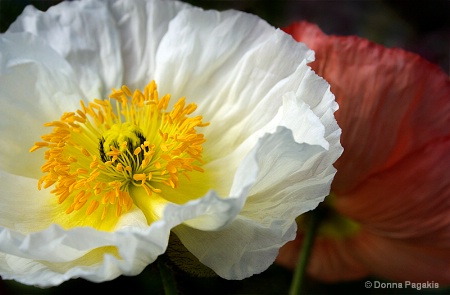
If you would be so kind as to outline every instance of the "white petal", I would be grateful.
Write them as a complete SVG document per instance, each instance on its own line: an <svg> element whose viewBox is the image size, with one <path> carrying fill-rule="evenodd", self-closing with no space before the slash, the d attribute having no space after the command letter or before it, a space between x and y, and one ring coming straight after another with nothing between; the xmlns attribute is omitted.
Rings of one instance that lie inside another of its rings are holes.
<svg viewBox="0 0 450 295"><path fill-rule="evenodd" d="M0 272L3 279L14 279L27 284L42 286L53 286L71 278L81 277L96 282L111 280L122 274L129 275L135 275L139 273L165 251L171 228L180 222L177 218L171 218L170 222L162 221L155 222L149 227L125 226L114 232L102 232L89 227L82 227L65 230L54 224L45 230L25 235L11 229L0 226L0 262Z"/></svg>
<svg viewBox="0 0 450 295"><path fill-rule="evenodd" d="M340 155L340 151L329 152L319 145L300 144L295 141L290 131L280 127L272 137L270 142L268 139L258 152L258 161L260 169L256 183L251 190L245 206L241 212L243 216L259 221L264 224L275 222L280 226L290 227L296 217L316 207L329 193L331 182L336 171L332 164ZM267 207L269 210L260 210ZM331 153L331 157L326 156Z"/></svg>
<svg viewBox="0 0 450 295"><path fill-rule="evenodd" d="M302 44L296 42L282 32L275 29L256 17L233 11L221 12L196 10L192 9L180 12L171 22L167 33L163 38L157 53L156 78L161 93L170 92L173 97L187 96L188 101L195 101L198 105L198 112L212 125L204 131L208 140L205 146L205 150L214 150L216 156L221 157L236 147L251 134L258 131L275 117L282 103L282 97L292 90L298 93L297 98L311 104L314 113L320 118L326 107L337 108L332 95L321 101L330 85L313 73L306 63L313 60L313 53ZM328 144L322 137L322 145Z"/></svg>
<svg viewBox="0 0 450 295"><path fill-rule="evenodd" d="M216 12L191 9L181 11L170 24L167 32L161 41L156 57L157 61L155 77L162 93L170 92L176 98L186 96L188 101L195 101L199 106L198 113L204 116L206 121L210 121L216 124L230 124L235 120L239 121L262 100L280 99L281 95L293 89L301 82L301 72L296 72L299 65L313 59L313 52L300 43L296 42L280 30L276 30L264 21L254 16L235 11ZM261 119L264 123L273 116L273 110L268 109L268 114L261 113Z"/></svg>
<svg viewBox="0 0 450 295"><path fill-rule="evenodd" d="M37 191L37 180L15 175L0 171L0 187L2 188L0 214L0 226L9 228L24 234L44 229L52 223L52 218L56 197L47 190Z"/></svg>
<svg viewBox="0 0 450 295"><path fill-rule="evenodd" d="M115 19L118 32L120 35L120 46L122 53L122 61L124 66L123 79L123 83L131 87L141 88L154 78L156 61L155 57L162 38L166 33L169 23L181 10L191 8L191 6L185 3L177 1L131 1L124 0L117 1L109 7Z"/></svg>
<svg viewBox="0 0 450 295"><path fill-rule="evenodd" d="M258 166L254 158L253 152L249 156L244 159L234 175L233 183L228 196L218 196L215 191L211 191L204 197L200 199L192 201L182 206L184 211L190 215L184 215L183 219L185 224L196 229L210 231L219 229L229 224L239 213L244 205L250 189L255 182L258 171ZM166 212L165 214L170 214Z"/></svg>
<svg viewBox="0 0 450 295"><path fill-rule="evenodd" d="M221 139L211 143L210 141L205 143L205 150L212 150L217 158L208 163L205 167L208 173L214 174L213 179L218 179L217 186L222 196L226 195L233 182L232 174L234 175L244 156L254 149L257 141L267 133L274 133L281 126L291 129L295 142L321 146L325 149L330 149L330 160L325 162L330 165L336 160L336 155L341 153L342 151L339 141L330 148L330 144L325 137L325 127L320 120L307 105L292 92L286 94L282 100L283 105L279 107L278 111L271 121L262 126L252 134L247 133L251 129L246 122L258 120L259 113L255 111L249 114L248 118L244 119L227 132L223 132L223 136ZM334 122L335 129L340 131L335 121ZM266 105L269 110L272 107ZM274 103L276 107L279 103Z"/></svg>
<svg viewBox="0 0 450 295"><path fill-rule="evenodd" d="M52 7L44 13L28 5L24 11L10 27L9 32L21 32L26 31L36 35L43 39L71 64L75 70L80 85L87 97L105 98L112 88L117 88L124 84L133 87L143 88L152 78L154 70L154 57L161 37L165 32L169 22L178 11L191 6L175 1L99 1L88 0L84 1L66 1Z"/></svg>
<svg viewBox="0 0 450 295"><path fill-rule="evenodd" d="M15 174L38 178L41 174L40 167L43 163L43 152L39 151L32 154L28 152L36 141L40 141L40 135L50 133L50 129L42 125L47 122L58 119L66 111L73 111L79 107L79 101L84 97L75 83L74 74L69 64L46 45L29 34L5 34L0 37L0 135L1 139L0 144L0 168Z"/></svg>
<svg viewBox="0 0 450 295"><path fill-rule="evenodd" d="M332 152L328 154L334 157L333 150L342 155L343 150L340 141L341 130L336 121L334 114L338 109L338 105L336 101L333 93L331 93L329 84L324 79L320 77L312 71L307 71L302 83L296 93L297 97L310 106L312 110L321 121L325 128L325 138L328 142L330 151ZM321 99L317 99L317 97L321 97Z"/></svg>
<svg viewBox="0 0 450 295"><path fill-rule="evenodd" d="M203 230L216 230L231 222L241 210L257 172L251 160L244 167L252 169L253 173L242 170L236 176L237 185L230 198L220 198L212 191L204 197L181 206L171 205L167 207L161 220L153 223L148 227L144 218L135 214L122 216L116 232L102 232L89 227L81 227L65 231L55 224L46 229L28 234L23 234L39 228L33 228L32 220L42 217L49 223L48 216L52 214L56 202L49 200L53 197L45 192L35 193L35 180L3 173L0 180L5 183L15 183L21 190L14 189L14 187L4 185L8 190L2 196L4 218L0 218L0 259L3 263L0 268L3 279L14 279L24 283L42 286L52 286L74 277L79 277L98 282L112 279L122 274L134 276L166 250L170 229L184 221L191 226L198 226ZM115 247L118 251L119 258L106 251L104 247ZM17 211L18 202L27 202L21 205L22 211ZM31 202L29 198L38 198Z"/></svg>
<svg viewBox="0 0 450 295"><path fill-rule="evenodd" d="M38 10L31 6L27 6L17 20L10 26L9 31L14 32L21 32L26 31L36 35L42 40L46 41L49 45L72 65L76 72L78 81L85 94L89 97L100 97L109 93L110 88L104 89L105 85L119 87L121 82L122 64L120 57L120 51L115 49L120 47L120 41L114 21L105 4L98 1L66 1L52 7L45 13Z"/></svg>
<svg viewBox="0 0 450 295"><path fill-rule="evenodd" d="M277 227L273 229L264 227L259 223L239 215L229 226L217 231L204 231L198 230L182 225L177 227L173 230L180 239L186 248L191 252L204 264L212 269L220 276L227 279L242 279L261 272L267 269L273 262L282 244L279 242L280 236L286 239L295 234L295 227L288 232L284 233L279 232Z"/></svg>
<svg viewBox="0 0 450 295"><path fill-rule="evenodd" d="M325 197L328 193L335 170L330 164L323 161L326 151L322 146L295 142L290 130L280 127L275 133L264 136L256 148L256 154L248 157L241 167L246 165L250 172L258 166L258 176L254 185L251 190L244 207L234 221L227 227L211 232L200 231L181 225L173 229L187 249L191 252L203 263L212 269L219 275L228 279L241 279L262 271L272 264L281 246L295 237L295 218L304 212L314 209ZM253 162L248 159L254 157L253 169L245 164ZM340 154L336 153L335 158Z"/></svg>

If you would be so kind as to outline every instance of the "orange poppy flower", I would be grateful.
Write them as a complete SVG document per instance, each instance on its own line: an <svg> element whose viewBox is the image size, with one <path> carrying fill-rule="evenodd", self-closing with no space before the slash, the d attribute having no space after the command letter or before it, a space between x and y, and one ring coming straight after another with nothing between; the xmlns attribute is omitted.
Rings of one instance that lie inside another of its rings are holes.
<svg viewBox="0 0 450 295"><path fill-rule="evenodd" d="M310 66L328 81L340 107L335 116L342 129L341 141L345 151L335 165L338 171L332 185L332 194L325 203L334 214L334 218L325 220L317 235L307 271L311 276L323 281L332 282L358 279L370 275L394 281L407 281L418 282L433 281L441 285L450 284L450 81L448 75L439 68L415 54L399 49L390 49L355 36L345 37L325 35L316 25L301 21L284 29L297 40L305 43L316 52L316 60ZM302 241L301 223L297 239L281 248L277 263L291 268L295 266Z"/></svg>

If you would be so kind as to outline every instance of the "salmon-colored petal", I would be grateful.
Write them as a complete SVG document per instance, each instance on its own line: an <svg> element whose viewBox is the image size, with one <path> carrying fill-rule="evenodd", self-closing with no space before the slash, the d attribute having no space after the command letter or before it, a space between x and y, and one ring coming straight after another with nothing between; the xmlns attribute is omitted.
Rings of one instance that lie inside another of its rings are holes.
<svg viewBox="0 0 450 295"><path fill-rule="evenodd" d="M327 281L335 281L359 278L368 274L375 275L391 280L421 282L432 281L450 285L450 81L448 75L435 66L416 55L399 49L389 49L358 37L327 36L316 26L303 21L284 29L298 41L304 42L316 52L316 61L310 66L328 81L340 107L335 116L343 131L341 141L345 151L336 164L338 171L331 188L336 195L334 205L339 213L360 223L361 231L356 235L342 239L327 237L318 237L311 256L308 272L315 277ZM292 268L295 264L302 238L299 232L299 238L282 248L277 262Z"/></svg>
<svg viewBox="0 0 450 295"><path fill-rule="evenodd" d="M352 238L334 239L323 237L317 237L310 255L310 260L308 264L308 274L317 279L327 282L335 282L339 281L360 279L369 275L368 270L354 254L353 249L354 242ZM299 232L296 239L284 245L280 250L276 263L290 269L295 269L303 241L303 234Z"/></svg>
<svg viewBox="0 0 450 295"><path fill-rule="evenodd" d="M348 194L340 195L335 201L335 208L343 215L359 222L366 228L371 230L381 236L412 241L415 245L425 245L433 247L446 247L450 253L450 141L450 137L437 141L432 141L422 149L408 155L389 169L374 175Z"/></svg>
<svg viewBox="0 0 450 295"><path fill-rule="evenodd" d="M450 136L450 81L447 75L436 66L416 55L399 49L388 49L364 39L353 36L349 37L327 36L316 26L303 21L284 29L298 41L304 42L316 52L316 62L311 64L312 68L329 82L341 109L336 114L336 118L343 131L341 138L344 152L336 164L338 171L333 186L334 193L348 192L366 179L390 168L407 156L422 149L433 140Z"/></svg>
<svg viewBox="0 0 450 295"><path fill-rule="evenodd" d="M435 282L442 286L450 284L450 253L447 248L425 247L393 239L380 237L364 229L355 236L340 239L321 237L316 239L308 267L308 274L324 282L335 282L360 279L372 275L385 279L400 282L410 281L415 282ZM303 238L300 233L297 238L280 249L280 253L276 261L280 265L293 269L298 258Z"/></svg>
<svg viewBox="0 0 450 295"><path fill-rule="evenodd" d="M361 234L356 241L352 250L359 258L365 266L373 275L394 281L401 282L409 281L412 282L433 282L438 283L440 287L450 284L450 252L448 248L426 247L407 242L387 238L383 238L376 235L368 234Z"/></svg>

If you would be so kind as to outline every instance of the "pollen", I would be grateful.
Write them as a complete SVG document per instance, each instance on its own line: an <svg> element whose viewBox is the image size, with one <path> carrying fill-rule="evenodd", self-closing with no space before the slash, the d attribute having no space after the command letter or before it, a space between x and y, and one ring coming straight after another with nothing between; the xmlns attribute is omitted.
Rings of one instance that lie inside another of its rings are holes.
<svg viewBox="0 0 450 295"><path fill-rule="evenodd" d="M205 141L204 135L196 130L209 124L202 121L202 116L191 116L197 107L194 103L187 104L185 97L180 98L169 111L170 94L159 97L156 84L153 80L145 87L144 91L138 90L132 91L125 85L118 90L113 89L107 100L96 99L87 105L81 100L81 108L75 112L65 112L58 121L53 121L43 125L54 129L51 133L41 136L43 141L35 143L30 152L45 148L45 164L40 168L44 175L38 180L38 189L52 188L52 192L69 216L74 211L84 210L87 217L96 215L102 220L110 216L118 217L133 207L133 196L130 192L130 187L141 187L149 199L154 194L164 194L164 187L173 189L179 187L179 177L183 176L189 180L191 171L203 171L202 145Z"/></svg>

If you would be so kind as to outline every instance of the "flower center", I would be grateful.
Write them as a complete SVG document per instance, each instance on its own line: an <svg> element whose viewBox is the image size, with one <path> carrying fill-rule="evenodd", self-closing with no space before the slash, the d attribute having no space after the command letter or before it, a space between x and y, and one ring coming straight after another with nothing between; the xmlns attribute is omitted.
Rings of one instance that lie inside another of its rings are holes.
<svg viewBox="0 0 450 295"><path fill-rule="evenodd" d="M109 100L96 99L87 106L81 101L81 111L64 113L59 121L48 122L45 126L54 128L52 132L41 137L44 141L35 143L30 152L43 147L49 148L45 153L46 163L40 168L45 175L38 181L38 189L54 186L51 192L58 197L58 204L67 204L65 212L69 214L84 209L86 215L90 215L102 208L98 218L102 220L114 210L116 218L132 207L134 202L130 190L131 186L143 188L150 199L154 193L163 194L164 187L177 188L180 175L189 178L188 173L195 170L203 173L202 145L205 141L203 134L197 133L196 128L207 126L202 120L202 116L190 117L197 107L194 103L186 105L184 96L174 104L172 111L167 111L170 95L158 96L156 83L153 81L145 87L144 92L136 89L133 94L126 85L118 90L113 89Z"/></svg>

